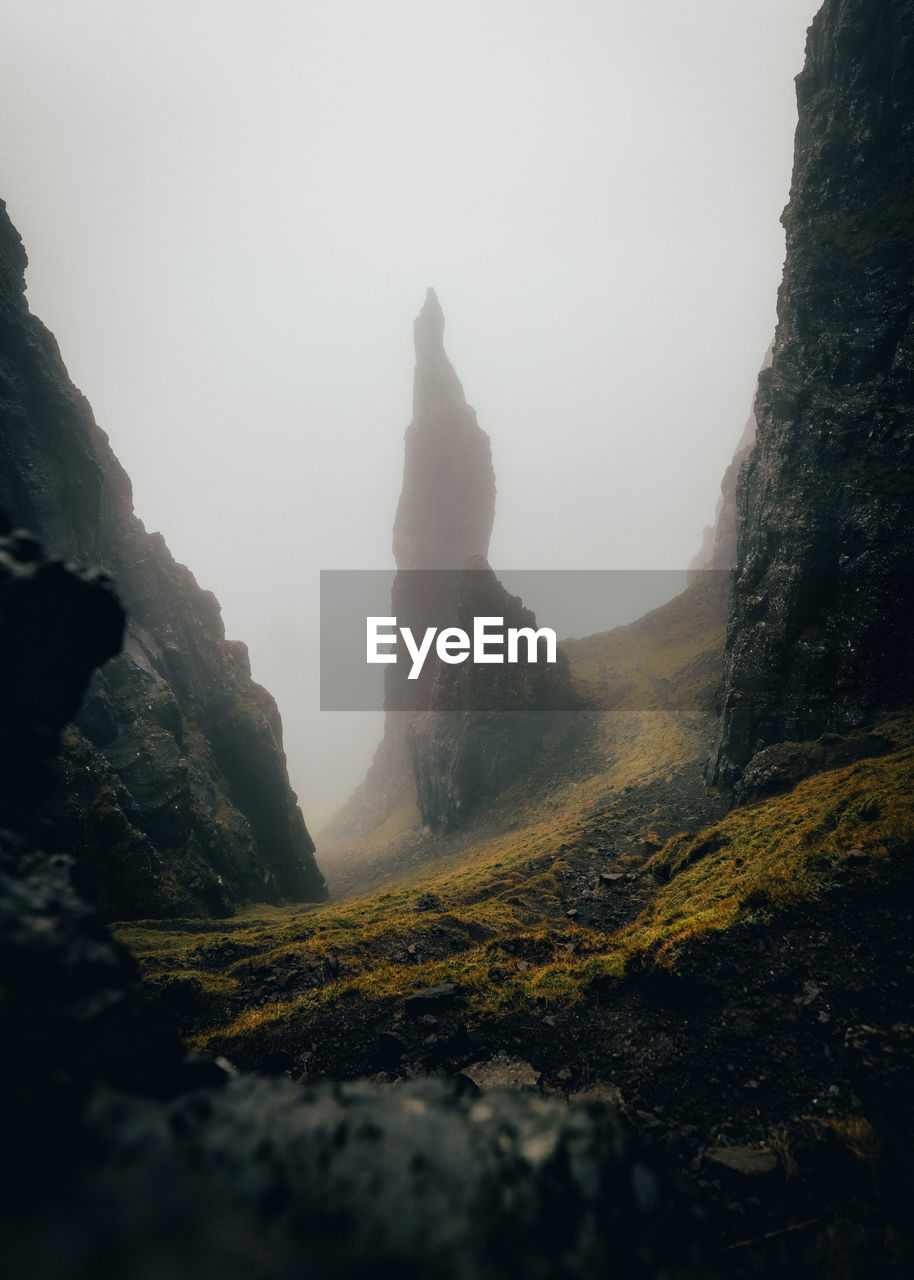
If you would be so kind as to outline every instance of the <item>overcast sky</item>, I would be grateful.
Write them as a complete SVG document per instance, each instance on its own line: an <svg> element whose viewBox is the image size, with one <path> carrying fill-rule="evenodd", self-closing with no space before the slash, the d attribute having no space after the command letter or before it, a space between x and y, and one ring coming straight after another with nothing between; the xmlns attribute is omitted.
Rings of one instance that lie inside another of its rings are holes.
<svg viewBox="0 0 914 1280"><path fill-rule="evenodd" d="M318 569L387 567L411 401L412 321L431 283L447 315L446 347L492 444L499 494L490 560L506 568L672 568L695 552L751 401L757 370L773 332L795 119L794 85L815 0L261 0L0 0L0 190L29 250L29 303L56 334L67 364L133 479L138 514L221 600L229 635L249 642L255 674L280 701L293 782L313 827L362 775L378 725L347 713L317 714L316 611Z"/></svg>

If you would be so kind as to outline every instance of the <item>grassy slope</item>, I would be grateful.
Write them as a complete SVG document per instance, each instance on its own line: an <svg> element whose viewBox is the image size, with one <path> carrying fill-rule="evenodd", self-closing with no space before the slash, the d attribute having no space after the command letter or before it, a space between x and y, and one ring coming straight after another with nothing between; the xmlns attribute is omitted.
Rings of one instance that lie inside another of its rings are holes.
<svg viewBox="0 0 914 1280"><path fill-rule="evenodd" d="M555 714L555 730L549 735L537 762L522 781L475 814L469 829L443 838L422 832L412 775L407 771L373 795L363 786L324 831L317 856L335 895L349 895L355 887L375 886L452 851L461 852L494 832L518 829L565 808L584 814L612 791L657 776L671 765L704 758L707 750L723 640L723 623L714 580L696 582L688 591L630 625L583 639L562 642L571 664L572 678L586 710ZM366 831L365 814L375 817Z"/></svg>
<svg viewBox="0 0 914 1280"><path fill-rule="evenodd" d="M914 758L914 719L900 715L881 728L893 750L807 779L788 793L739 808L712 825L677 836L695 808L695 765L706 745L720 631L712 608L694 590L634 625L569 647L578 680L614 689L615 708L560 722L535 774L513 788L451 849L439 844L421 871L370 894L315 909L253 907L232 921L139 923L118 930L153 978L196 978L205 993L195 1043L229 1053L241 1043L268 1048L270 1042L342 1001L397 1002L408 991L452 980L465 986L469 1021L534 1001L571 1003L586 997L593 981L653 963L675 967L678 955L710 934L814 898L851 876L870 876L881 861L910 853L913 821L909 800ZM580 905L581 884L601 869L636 874L628 911L616 926L585 924L565 914ZM257 986L256 972L282 972L288 978L278 999L267 998Z"/></svg>

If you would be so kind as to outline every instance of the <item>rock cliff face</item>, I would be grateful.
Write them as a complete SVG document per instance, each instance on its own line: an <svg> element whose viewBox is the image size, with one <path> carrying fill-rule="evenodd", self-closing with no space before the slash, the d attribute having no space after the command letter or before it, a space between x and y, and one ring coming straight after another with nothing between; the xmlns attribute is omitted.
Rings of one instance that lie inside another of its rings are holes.
<svg viewBox="0 0 914 1280"><path fill-rule="evenodd" d="M784 217L787 251L772 364L759 382L757 443L740 475L736 501L739 524L737 564L731 598L720 732L709 765L710 780L731 787L756 752L777 741L808 739L868 721L914 696L911 587L914 564L914 210L914 4L909 0L827 0L809 31L806 67L797 82L799 114L791 198Z"/></svg>
<svg viewBox="0 0 914 1280"><path fill-rule="evenodd" d="M495 511L495 483L489 437L481 430L443 346L444 319L435 291L431 288L414 326L416 361L412 421L406 431L403 485L393 530L393 548L398 570L393 589L392 614L419 635L429 626L457 626L471 632L473 616L503 617L505 626L536 627L536 617L502 587L486 560ZM385 672L386 735L372 769L378 783L408 765L415 781L417 805L423 821L435 830L454 830L482 799L496 794L526 767L550 722L550 708L568 704L568 662L563 654L557 666L475 668L470 662L434 670L429 665L417 681L409 681L402 665Z"/></svg>
<svg viewBox="0 0 914 1280"><path fill-rule="evenodd" d="M105 570L114 580L130 620L122 652L97 673L75 725L65 737L62 764L65 784L36 825L44 847L77 855L90 892L109 918L201 913L228 914L241 900L315 900L326 895L313 855L313 845L288 782L278 712L270 695L251 680L245 645L226 641L218 604L170 554L160 534L149 534L133 512L131 485L85 399L69 380L53 336L29 312L24 293L25 252L0 204L0 501L13 523L38 533L51 554Z"/></svg>

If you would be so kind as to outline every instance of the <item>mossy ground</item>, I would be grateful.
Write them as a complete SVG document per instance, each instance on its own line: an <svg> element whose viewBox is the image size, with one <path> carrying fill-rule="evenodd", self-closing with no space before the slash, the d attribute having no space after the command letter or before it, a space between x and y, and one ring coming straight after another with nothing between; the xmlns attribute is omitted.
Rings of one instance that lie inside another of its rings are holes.
<svg viewBox="0 0 914 1280"><path fill-rule="evenodd" d="M904 982L914 908L913 713L896 715L853 743L803 744L791 755L816 771L780 793L730 810L705 791L700 770L713 722L713 692L723 635L714 614L694 592L634 625L569 647L578 687L592 689L591 709L558 719L533 769L455 838L421 835L410 795L399 795L361 843L355 866L394 876L374 890L320 907L252 905L230 920L146 921L116 929L183 1023L189 1043L239 1064L316 1080L382 1072L387 1080L442 1070L452 1075L505 1052L525 1058L545 1089L619 1099L631 1121L710 1196L725 1260L750 1245L769 1261L784 1241L785 1274L796 1274L796 1249L829 1250L832 1236L863 1254L894 1229L893 1125L904 1121L904 1079L881 1071L901 1058L909 1015ZM709 1150L748 1144L774 1153L779 1165L753 1200L724 1176ZM404 997L442 983L460 983L463 999L436 1017L411 1016ZM418 869L397 871L403 847L418 859Z"/></svg>
<svg viewBox="0 0 914 1280"><path fill-rule="evenodd" d="M914 717L900 715L879 728L892 750L808 777L788 792L724 812L704 791L699 768L710 735L723 625L712 592L701 583L629 627L569 644L572 674L590 709L558 717L533 768L494 803L479 809L470 828L449 839L422 835L410 796L394 797L389 814L360 842L353 865L367 867L406 840L420 868L394 877L374 891L316 908L251 906L230 921L140 922L117 929L150 977L174 1000L190 995L187 1024L194 1045L254 1060L276 1042L307 1038L310 1028L352 1007L394 1012L408 993L447 982L461 985L470 1026L535 1009L584 1006L601 983L652 967L675 969L680 956L717 933L809 903L851 877L872 877L886 860L904 858L912 846L911 782L914 759Z"/></svg>
<svg viewBox="0 0 914 1280"><path fill-rule="evenodd" d="M407 771L369 796L364 785L318 840L318 855L333 892L340 897L395 879L452 852L473 856L469 851L493 833L521 832L548 817L566 814L586 817L627 787L637 787L663 776L675 767L706 757L715 716L714 698L722 659L724 628L718 585L712 576L630 625L583 639L563 642L580 711L556 712L535 760L521 778L494 800L480 805L464 829L444 838L422 830L411 776ZM366 809L372 817L369 831L364 829Z"/></svg>
<svg viewBox="0 0 914 1280"><path fill-rule="evenodd" d="M353 1003L394 1008L409 992L447 982L461 984L469 1024L535 1007L576 1005L601 982L652 966L675 968L680 955L712 935L814 900L851 877L872 877L883 862L910 855L914 825L910 801L914 757L914 716L898 716L879 727L893 750L806 778L791 791L734 810L717 822L706 823L697 764L706 730L694 673L721 639L706 612L685 609L677 601L679 651L663 645L663 610L632 627L578 644L571 658L582 680L611 666L616 686L628 689L619 707L588 714L586 736L575 719L559 724L536 769L492 806L452 848L438 843L422 870L362 896L316 908L251 906L230 921L141 922L118 927L117 933L139 959L145 974L161 983L199 983L200 998L192 1020L194 1045L226 1053L301 1032L333 1008ZM394 826L401 831L408 814L401 806Z"/></svg>

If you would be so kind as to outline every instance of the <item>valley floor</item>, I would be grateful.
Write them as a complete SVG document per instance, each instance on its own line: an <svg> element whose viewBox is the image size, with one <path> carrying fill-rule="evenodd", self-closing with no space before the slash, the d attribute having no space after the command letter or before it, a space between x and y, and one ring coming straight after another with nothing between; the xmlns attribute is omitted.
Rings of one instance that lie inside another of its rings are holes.
<svg viewBox="0 0 914 1280"><path fill-rule="evenodd" d="M179 1018L190 1043L245 1067L309 1081L373 1076L383 1085L431 1074L458 1076L473 1090L505 1085L571 1097L594 1096L616 1106L692 1187L706 1209L714 1266L725 1275L892 1276L906 1274L914 1258L905 1230L914 1183L912 1077L914 969L910 941L914 924L914 815L911 810L914 719L899 715L871 732L795 750L790 761L819 771L729 812L705 793L696 762L671 761L633 782L581 782L550 810L516 807L526 823L501 830L491 814L451 853L443 846L419 874L391 882L362 897L317 908L251 908L234 920L140 922L117 930L139 958L151 992Z"/></svg>

